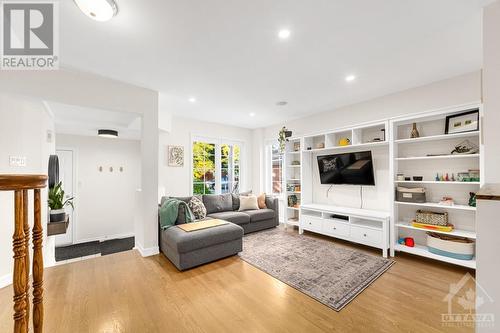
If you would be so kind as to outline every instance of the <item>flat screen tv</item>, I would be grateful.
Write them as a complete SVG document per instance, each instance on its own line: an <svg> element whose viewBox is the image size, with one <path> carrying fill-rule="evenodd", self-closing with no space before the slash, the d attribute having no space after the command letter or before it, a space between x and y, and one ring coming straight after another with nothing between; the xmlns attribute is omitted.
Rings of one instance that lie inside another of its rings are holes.
<svg viewBox="0 0 500 333"><path fill-rule="evenodd" d="M339 184L362 185L375 185L373 165L371 150L370 151L347 153L319 156L317 157L321 184Z"/></svg>

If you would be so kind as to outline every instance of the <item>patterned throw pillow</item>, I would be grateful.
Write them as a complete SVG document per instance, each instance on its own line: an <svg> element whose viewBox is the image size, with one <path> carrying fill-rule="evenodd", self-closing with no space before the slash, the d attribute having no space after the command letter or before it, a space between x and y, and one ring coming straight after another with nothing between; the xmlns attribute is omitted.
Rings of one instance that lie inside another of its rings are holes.
<svg viewBox="0 0 500 333"><path fill-rule="evenodd" d="M207 214L207 211L203 203L198 197L194 196L189 202L188 205L191 210L193 213L195 219L197 220L201 220L205 218Z"/></svg>

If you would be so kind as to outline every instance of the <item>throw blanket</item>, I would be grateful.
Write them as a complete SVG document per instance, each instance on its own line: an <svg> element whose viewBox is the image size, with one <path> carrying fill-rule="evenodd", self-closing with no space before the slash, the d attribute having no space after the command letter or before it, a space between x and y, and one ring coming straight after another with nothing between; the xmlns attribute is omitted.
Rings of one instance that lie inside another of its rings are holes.
<svg viewBox="0 0 500 333"><path fill-rule="evenodd" d="M160 216L160 225L162 229L166 229L172 226L174 226L178 216L178 211L180 206L184 207L186 214L186 223L192 222L194 220L192 212L187 203L178 199L170 198L165 201L160 208L159 212Z"/></svg>

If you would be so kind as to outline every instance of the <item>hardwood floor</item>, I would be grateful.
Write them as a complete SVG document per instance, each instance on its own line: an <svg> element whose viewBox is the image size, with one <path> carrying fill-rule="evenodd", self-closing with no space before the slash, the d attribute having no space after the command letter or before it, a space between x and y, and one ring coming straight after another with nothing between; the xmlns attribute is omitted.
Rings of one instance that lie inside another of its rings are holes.
<svg viewBox="0 0 500 333"><path fill-rule="evenodd" d="M447 312L447 304L443 300L449 289L449 284L458 282L468 270L401 254L395 258L398 262L340 312L336 312L241 260L236 256L181 273L162 255L144 258L136 251L129 251L45 269L45 332L53 333L62 332L305 332L473 332L472 328L455 327L449 328L441 326L441 314ZM12 286L0 289L0 332L12 332ZM337 244L352 247L378 255L378 251L335 240ZM470 280L467 287L475 288Z"/></svg>

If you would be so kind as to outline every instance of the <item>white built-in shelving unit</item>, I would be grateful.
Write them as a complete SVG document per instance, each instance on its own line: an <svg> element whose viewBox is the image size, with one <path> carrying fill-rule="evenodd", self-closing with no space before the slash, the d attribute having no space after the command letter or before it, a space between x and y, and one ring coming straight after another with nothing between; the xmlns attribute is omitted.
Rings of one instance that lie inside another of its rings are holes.
<svg viewBox="0 0 500 333"><path fill-rule="evenodd" d="M304 137L304 147L303 151L312 153L316 152L349 151L354 151L358 149L364 150L379 146L388 146L387 133L388 121L380 121L382 122L371 123L348 128L343 128L319 134L316 134ZM349 139L349 145L340 145L341 139Z"/></svg>
<svg viewBox="0 0 500 333"><path fill-rule="evenodd" d="M302 138L298 137L293 138L289 138L286 143L284 155L284 189L285 197L283 202L286 207L284 211L284 221L286 226L299 226L300 214L300 208L302 189L302 161L301 157L302 143ZM289 207L289 197L295 197L298 201L298 205L295 207Z"/></svg>
<svg viewBox="0 0 500 333"><path fill-rule="evenodd" d="M468 205L469 192L477 192L482 184L484 157L480 130L461 133L445 134L446 117L471 110L478 110L482 116L482 105L477 103L405 116L292 138L287 142L283 160L283 202L286 206L284 219L285 225L298 226L300 234L305 230L385 249L389 248L392 256L398 251L471 268L476 268L476 260L459 260L431 253L426 246L426 237L428 230L413 227L411 223L418 209L449 213L449 222L455 226L452 232L431 231L476 240L476 208ZM316 156L354 151L387 149L389 158L389 172L388 187L395 190L390 191L390 211L381 211L325 205L314 202L313 176L317 170ZM400 202L396 200L395 191L398 186L409 187L425 187L427 203ZM480 181L469 182L436 180L436 173L456 176L460 172L468 172L469 169L480 170ZM452 155L451 151L464 140L468 140L480 148L478 153L467 155ZM399 237L412 237L416 243L413 248L398 243ZM440 199L445 196L454 198L454 205L448 206L439 204ZM296 196L300 204L296 207L288 207L289 196ZM410 138L413 123L417 123L417 128L421 135L417 138ZM411 180L398 180L397 175L402 173ZM341 139L349 139L349 145L340 145ZM414 180L413 176L424 177L421 181Z"/></svg>
<svg viewBox="0 0 500 333"><path fill-rule="evenodd" d="M410 223L415 217L418 209L440 212L449 212L449 223L454 224L454 230L450 232L434 232L472 239L476 240L476 208L468 205L469 192L477 192L481 185L481 181L470 182L437 180L436 175L446 174L457 177L458 172L467 172L471 170L480 170L480 180L484 179L483 174L483 153L480 130L462 133L444 134L446 117L471 110L478 110L482 115L481 104L475 104L393 119L390 122L390 160L391 178L394 189L398 186L411 187L424 187L426 191L426 203L397 202L394 190L392 200L391 229L391 255L398 251L472 268L476 267L475 260L460 260L434 254L428 251L426 244L427 230L414 227ZM466 139L480 148L479 153L468 155L451 155L453 148ZM411 237L415 240L415 247L409 247L398 243L398 238ZM445 197L453 197L455 204L451 206L439 205L440 198ZM410 138L413 123L417 124L420 137L416 138ZM409 181L397 180L397 174L402 174L406 177L412 177ZM412 176L423 176L423 181L414 181Z"/></svg>

